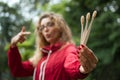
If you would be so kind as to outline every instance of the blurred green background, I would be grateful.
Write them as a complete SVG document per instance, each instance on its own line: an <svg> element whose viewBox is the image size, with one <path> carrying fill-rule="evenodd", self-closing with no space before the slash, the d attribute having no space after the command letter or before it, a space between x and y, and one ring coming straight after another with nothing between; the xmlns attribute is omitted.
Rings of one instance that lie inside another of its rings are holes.
<svg viewBox="0 0 120 80"><path fill-rule="evenodd" d="M85 80L120 80L120 29L120 0L0 0L0 80L32 80L32 77L20 78L13 78L11 74L7 64L7 51L9 47L11 38L15 35L20 31L22 26L26 26L26 30L32 32L32 34L31 35L27 37L27 42L26 40L23 44L19 44L19 49L21 53L22 59L25 60L29 58L34 52L35 48L35 44L34 29L37 22L38 18L41 13L41 12L50 11L54 11L54 12L62 14L67 22L71 29L73 34L73 38L76 43L76 45L79 45L80 33L81 29L80 20L80 18L83 14L84 16L89 12L92 14L93 11L97 9L98 13L93 23L92 29L88 42L87 46L93 50L95 54L99 59L99 62L96 68Z"/></svg>

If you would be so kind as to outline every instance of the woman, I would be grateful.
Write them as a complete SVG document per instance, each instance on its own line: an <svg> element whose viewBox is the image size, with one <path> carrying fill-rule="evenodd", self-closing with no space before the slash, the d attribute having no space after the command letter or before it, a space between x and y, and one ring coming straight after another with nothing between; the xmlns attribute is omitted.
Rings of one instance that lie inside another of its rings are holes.
<svg viewBox="0 0 120 80"><path fill-rule="evenodd" d="M84 78L95 68L98 61L96 57L91 50L84 45L80 45L77 49L73 42L71 32L68 26L64 20L60 15L53 13L45 13L43 14L42 14L39 20L38 25L35 30L36 34L36 50L34 56L27 61L22 62L19 51L18 50L17 43L19 42L21 43L25 41L25 36L30 34L30 32L26 32L24 26L21 31L21 32L16 35L16 36L12 38L11 43L11 45L8 52L8 63L12 74L16 77L21 77L32 76L33 74L33 80L73 80L82 79Z"/></svg>

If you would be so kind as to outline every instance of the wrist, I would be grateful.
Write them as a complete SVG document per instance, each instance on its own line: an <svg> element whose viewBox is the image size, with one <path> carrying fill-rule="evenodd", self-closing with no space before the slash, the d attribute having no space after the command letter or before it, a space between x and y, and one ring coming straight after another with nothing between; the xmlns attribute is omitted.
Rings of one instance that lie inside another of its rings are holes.
<svg viewBox="0 0 120 80"><path fill-rule="evenodd" d="M10 42L11 47L16 47L17 45L17 43L12 40L11 39L11 44Z"/></svg>
<svg viewBox="0 0 120 80"><path fill-rule="evenodd" d="M18 46L14 43L12 43L10 44L12 48Z"/></svg>

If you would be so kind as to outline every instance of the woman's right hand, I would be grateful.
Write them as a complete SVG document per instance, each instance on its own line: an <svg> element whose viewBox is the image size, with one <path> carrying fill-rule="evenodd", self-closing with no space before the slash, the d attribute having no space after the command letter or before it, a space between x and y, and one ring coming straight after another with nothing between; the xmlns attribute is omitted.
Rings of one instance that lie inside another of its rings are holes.
<svg viewBox="0 0 120 80"><path fill-rule="evenodd" d="M90 73L92 70L93 72L93 70L96 66L98 62L98 58L97 57L93 52L91 49L84 45L80 45L79 49L78 53L79 51L79 55L80 59L79 57L81 65L79 69L80 69L80 72L86 74L86 73Z"/></svg>
<svg viewBox="0 0 120 80"><path fill-rule="evenodd" d="M20 32L15 36L11 39L11 46L14 47L16 46L18 42L23 43L26 39L26 35L28 35L32 32L26 32L25 27L23 26Z"/></svg>

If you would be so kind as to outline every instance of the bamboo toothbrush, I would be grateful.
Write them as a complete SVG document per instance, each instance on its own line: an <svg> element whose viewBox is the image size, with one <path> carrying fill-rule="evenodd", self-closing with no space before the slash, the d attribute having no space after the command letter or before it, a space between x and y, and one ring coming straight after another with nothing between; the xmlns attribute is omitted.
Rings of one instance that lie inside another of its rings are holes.
<svg viewBox="0 0 120 80"><path fill-rule="evenodd" d="M84 28L84 22L85 22L85 19L84 16L81 16L81 37L80 38L81 38L80 44L84 44L85 45L87 44L88 38L89 38L90 32L91 31L92 23L93 23L94 19L96 17L97 11L94 11L92 15L92 18L90 22L90 24L89 24L89 20L90 20L90 13L88 12L86 16L86 23ZM89 24L89 25L88 24Z"/></svg>

